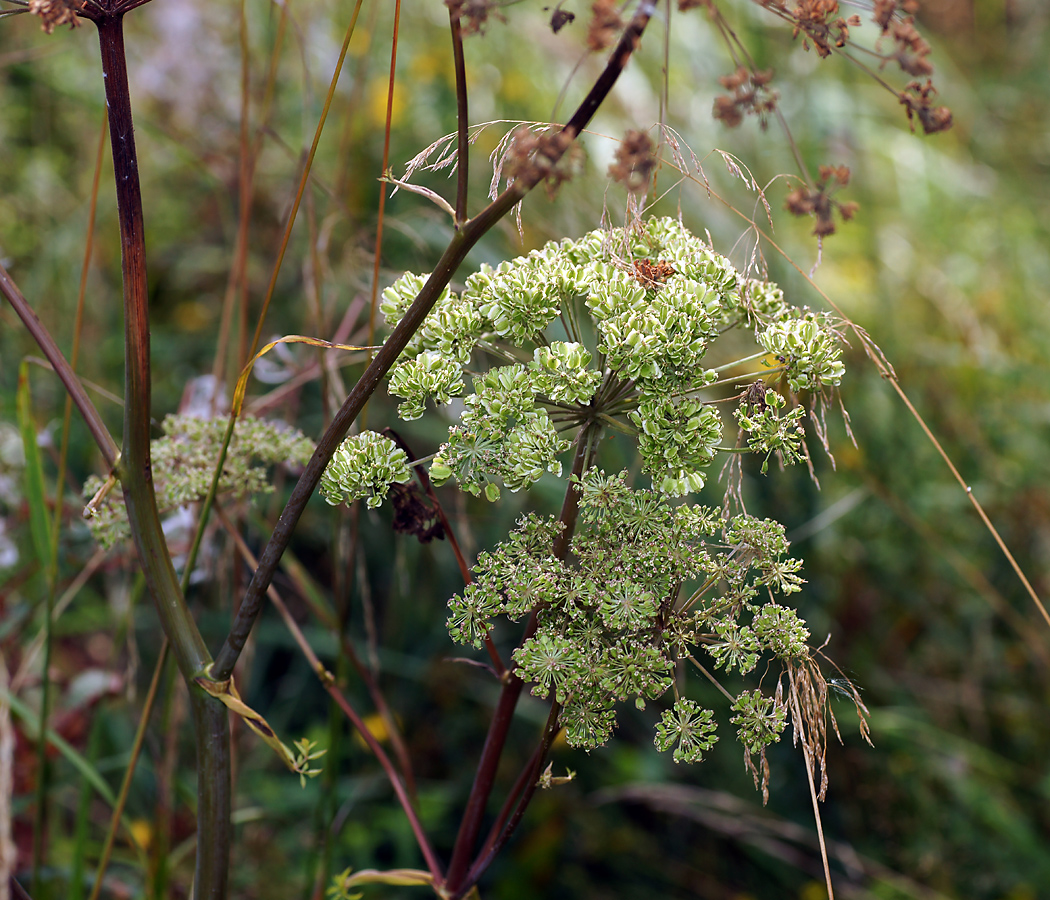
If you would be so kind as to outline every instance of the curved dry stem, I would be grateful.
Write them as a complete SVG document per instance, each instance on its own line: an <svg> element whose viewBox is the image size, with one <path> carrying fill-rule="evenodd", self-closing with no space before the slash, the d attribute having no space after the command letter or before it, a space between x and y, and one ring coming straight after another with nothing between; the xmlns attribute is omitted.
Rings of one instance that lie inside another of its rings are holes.
<svg viewBox="0 0 1050 900"><path fill-rule="evenodd" d="M8 301L42 351L61 381L73 403L81 414L104 459L110 468L115 466L119 458L119 451L116 443L69 362L65 358L53 337L34 312L4 266L0 262L0 291Z"/></svg>

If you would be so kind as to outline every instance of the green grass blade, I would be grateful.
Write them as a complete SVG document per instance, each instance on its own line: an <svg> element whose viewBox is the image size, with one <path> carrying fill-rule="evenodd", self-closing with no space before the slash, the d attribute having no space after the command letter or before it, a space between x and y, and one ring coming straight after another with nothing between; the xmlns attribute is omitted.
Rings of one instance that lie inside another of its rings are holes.
<svg viewBox="0 0 1050 900"><path fill-rule="evenodd" d="M50 579L50 561L52 557L52 535L48 518L44 479L35 423L32 416L27 363L23 361L19 369L16 403L17 418L25 455L25 487L29 510L30 528L35 553L45 576Z"/></svg>
<svg viewBox="0 0 1050 900"><path fill-rule="evenodd" d="M115 794L94 766L58 734L51 729L46 729L45 738L87 781L111 808L116 802ZM27 736L34 740L38 737L36 713L19 699L5 690L0 695L9 704L12 711L31 731Z"/></svg>

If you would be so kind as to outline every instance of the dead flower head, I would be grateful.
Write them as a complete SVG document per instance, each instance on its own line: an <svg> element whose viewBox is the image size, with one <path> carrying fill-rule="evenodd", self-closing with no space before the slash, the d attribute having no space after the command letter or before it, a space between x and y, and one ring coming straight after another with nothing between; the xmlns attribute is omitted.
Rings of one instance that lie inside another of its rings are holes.
<svg viewBox="0 0 1050 900"><path fill-rule="evenodd" d="M914 132L914 119L918 118L926 135L948 130L952 125L952 112L945 106L933 106L933 99L937 92L928 78L924 85L917 81L911 81L899 95L900 103L905 106L908 120Z"/></svg>
<svg viewBox="0 0 1050 900"><path fill-rule="evenodd" d="M503 22L503 17L497 12L493 11L497 4L491 0L445 0L445 4L454 15L460 19L462 35L482 34L491 17Z"/></svg>
<svg viewBox="0 0 1050 900"><path fill-rule="evenodd" d="M841 203L831 196L849 183L850 171L846 166L831 166L821 165L819 171L819 180L815 186L801 185L788 195L785 206L788 211L796 216L813 215L816 221L813 233L820 238L834 233L836 229L832 214L837 211L842 221L849 221L860 206L854 202Z"/></svg>
<svg viewBox="0 0 1050 900"><path fill-rule="evenodd" d="M561 9L560 5L553 10L549 23L552 33L557 34L565 25L570 24L575 20L575 14L569 11ZM545 8L546 12L550 8Z"/></svg>
<svg viewBox="0 0 1050 900"><path fill-rule="evenodd" d="M634 278L646 289L655 290L668 279L677 271L671 263L665 260L660 260L655 263L648 259L634 260L632 266Z"/></svg>
<svg viewBox="0 0 1050 900"><path fill-rule="evenodd" d="M507 153L504 169L508 181L521 181L530 187L542 181L546 182L548 195L552 197L561 185L572 178L579 166L582 151L568 131L560 130L538 134L523 125L516 130Z"/></svg>
<svg viewBox="0 0 1050 900"><path fill-rule="evenodd" d="M831 55L832 47L842 48L849 39L849 27L858 27L861 23L859 16L854 15L846 19L838 15L839 11L839 0L798 0L798 5L791 11L783 0L762 0L763 5L774 8L787 18L794 21L793 38L803 34L803 48L809 50L811 41L821 58Z"/></svg>
<svg viewBox="0 0 1050 900"><path fill-rule="evenodd" d="M623 28L623 22L617 10L615 0L594 0L591 7L592 16L588 27L587 42L588 48L593 52L599 52L607 48L616 40Z"/></svg>
<svg viewBox="0 0 1050 900"><path fill-rule="evenodd" d="M445 539L445 531L436 504L413 484L391 483L389 495L393 504L394 514L392 526L396 533L413 535L422 543L428 543L435 538L441 540Z"/></svg>
<svg viewBox="0 0 1050 900"><path fill-rule="evenodd" d="M919 7L918 0L874 0L873 7L873 21L881 28L883 35L887 34L895 15L899 12L913 14L917 12Z"/></svg>
<svg viewBox="0 0 1050 900"><path fill-rule="evenodd" d="M32 14L40 17L42 21L42 29L46 34L51 34L57 26L68 24L72 28L78 27L80 22L76 14L82 4L76 0L29 0L28 11Z"/></svg>
<svg viewBox="0 0 1050 900"><path fill-rule="evenodd" d="M651 175L657 163L652 140L646 132L635 130L628 130L616 151L614 161L608 169L608 177L625 185L630 192L640 194L647 192Z"/></svg>
<svg viewBox="0 0 1050 900"><path fill-rule="evenodd" d="M730 128L738 126L742 122L745 115L752 114L758 116L762 129L766 128L769 116L776 108L778 95L767 87L773 76L772 70L760 71L750 71L744 67L740 67L731 75L719 77L719 81L724 88L732 92L729 96L718 96L714 103L713 116Z"/></svg>

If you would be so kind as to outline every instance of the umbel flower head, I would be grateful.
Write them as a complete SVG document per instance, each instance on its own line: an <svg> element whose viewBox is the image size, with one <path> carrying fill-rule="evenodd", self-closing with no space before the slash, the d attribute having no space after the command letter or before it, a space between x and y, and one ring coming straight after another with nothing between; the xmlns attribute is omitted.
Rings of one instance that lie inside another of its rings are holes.
<svg viewBox="0 0 1050 900"><path fill-rule="evenodd" d="M505 541L478 556L471 585L449 601L448 631L455 642L481 647L501 618L517 621L532 616L531 634L513 654L516 671L536 696L555 702L568 744L588 749L604 744L615 727L618 704L632 699L640 709L675 688L676 700L657 723L655 744L679 762L698 761L716 740L714 713L677 694L675 663L705 655L712 670L748 676L764 661L789 668L809 660L808 629L783 599L801 589L800 562L790 557L781 524L682 501L704 488L710 463L723 451L758 454L764 473L772 456L787 465L807 458L798 392L825 393L837 387L844 373L836 321L788 306L778 286L748 278L672 218L561 241L470 275L459 292L446 290L391 372L388 390L401 399L398 415L409 421L466 393L429 470L436 486L454 480L462 490L495 501L504 490L525 490L546 474L562 476L564 456L574 444L584 470L570 478L579 503L571 536L556 519L525 515ZM377 506L391 483L408 480L408 459L387 439L368 432L344 442L321 483L330 504L363 498ZM746 689L735 696L731 713L748 761L779 737L787 718L782 697ZM608 477L597 465L598 438L607 431L633 438L649 487L633 487L625 471ZM382 309L391 327L399 323L426 280L409 272L384 291ZM753 350L741 359L717 356L720 336L737 329L753 340ZM720 402L736 401L736 447L724 447Z"/></svg>
<svg viewBox="0 0 1050 900"><path fill-rule="evenodd" d="M163 436L151 441L151 457L158 508L163 512L204 500L211 485L228 423L225 415L208 419L185 415L168 415L162 423ZM238 419L228 448L218 488L219 493L240 499L252 494L267 494L274 489L267 475L267 467L281 464L297 467L306 465L314 450L314 443L300 432L283 423L244 416ZM91 510L88 526L96 540L107 549L130 535L124 503L119 491L111 491ZM84 485L84 497L91 498L102 486L102 480L92 475Z"/></svg>
<svg viewBox="0 0 1050 900"><path fill-rule="evenodd" d="M446 405L472 384L459 417L433 461L430 474L437 485L453 479L466 491L496 500L502 488L514 491L529 487L547 471L558 475L569 441L560 436L597 417L636 437L645 472L656 488L674 497L701 490L724 432L719 411L704 391L719 377L706 360L717 336L737 326L754 331L758 345L777 360L792 392L837 386L843 373L837 336L830 320L790 309L777 286L749 279L674 219L658 217L636 228L592 232L577 241L552 242L537 251L470 274L461 293L446 290L390 374L389 391L402 400L398 413L405 421L422 417L428 401ZM780 422L740 424L759 435L750 441L750 449L794 463L800 457L796 432L801 409ZM409 272L384 291L382 309L391 327L401 320L426 278Z"/></svg>

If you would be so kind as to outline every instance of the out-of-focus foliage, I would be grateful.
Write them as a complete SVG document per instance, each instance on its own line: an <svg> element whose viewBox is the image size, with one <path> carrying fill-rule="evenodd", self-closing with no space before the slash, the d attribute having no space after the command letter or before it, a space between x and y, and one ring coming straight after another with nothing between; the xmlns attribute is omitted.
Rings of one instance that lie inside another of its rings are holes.
<svg viewBox="0 0 1050 900"><path fill-rule="evenodd" d="M743 0L723 9L760 68L775 68L780 107L808 167L848 164L852 179L839 196L861 207L818 251L810 222L782 211L795 161L782 133L751 118L732 132L711 117L720 76L737 68L702 12L671 16L666 122L698 158L711 188L770 233L814 281L885 350L903 384L1044 596L1050 592L1050 381L1050 112L1045 61L1050 50L1050 14L1039 1L929 0L920 15L955 128L931 138L911 133L897 100L841 61L805 53L782 24ZM748 512L781 518L806 566L802 613L872 711L873 750L857 737L849 702L840 704L844 747L831 746L824 820L838 892L855 897L1033 898L1050 895L1049 632L910 414L855 346L842 385L858 447L831 422L836 471L814 456L822 492L801 474L744 472ZM771 752L771 801L765 812L732 742L714 745L694 772L682 772L651 746L658 710L625 711L615 744L592 757L556 745L553 768L577 770L576 781L539 794L522 831L489 877L496 897L821 897L823 889L801 756L788 745ZM190 0L156 0L127 17L153 297L154 413L158 421L189 401L191 379L210 373L236 237L241 62L236 7ZM392 536L388 513L360 510L356 522L316 501L292 549L366 656L370 630L382 638L375 660L416 762L422 813L447 854L473 762L461 749L478 746L496 688L472 667L450 663L444 602L463 586L446 544ZM240 790L234 896L307 896L324 871L418 865L410 834L367 750L345 732L277 619L262 619L241 690L279 733L305 734L329 748L322 776L302 789L250 735L235 733ZM45 35L24 15L0 23L0 256L60 343L69 347L103 101L94 29ZM364 9L264 332L332 335L346 314L349 342L365 343L391 26L389 5ZM54 726L118 784L160 631L123 554L95 560L71 487L60 569L62 590L82 571L89 575L59 619L51 676L59 692ZM282 33L279 7L246 7L252 127L262 134L246 263L255 316L349 14L338 4L293 5ZM587 8L577 3L577 20L554 34L540 9L512 4L466 45L473 122L564 118L601 64L581 55ZM522 209L523 246L511 221L475 248L463 271L596 227L603 215L621 225L626 195L604 177L625 128L649 128L661 115L663 35L656 27L587 136L585 171L553 200L532 195ZM7 307L0 309L0 640L6 666L17 673L40 626L43 577L31 555L13 403L17 359L35 351ZM184 700L176 690L158 712L126 813L143 843L164 848L176 890L188 885L192 847L192 751ZM394 172L456 124L446 11L439 2L412 2L403 13L390 161ZM80 370L86 379L119 393L122 354L119 244L106 162L90 270ZM315 435L357 368L294 383L319 357L300 347L275 352L252 388L256 409ZM703 175L658 170L656 213L677 214L745 267L755 244L742 219L708 192ZM110 811L81 798L80 775L61 757L53 759L52 896L72 896L77 822L85 822L87 855L93 862ZM446 216L420 196L400 190L387 204L382 285L405 270L427 271L452 231ZM548 511L559 500L544 480L498 507L444 496L468 552L490 547L524 508ZM209 641L220 640L244 577L227 542L211 534L193 596ZM124 842L112 868L113 889L145 897L160 880ZM57 440L62 392L51 375L33 371L34 410L53 446ZM824 309L820 296L767 243L761 253L793 302ZM501 122L479 132L471 174L475 212L493 174L483 158L514 125ZM286 582L280 586L318 653L334 659L338 644ZM14 812L21 816L37 775L31 746L17 746ZM75 420L71 479L79 483L99 466ZM768 187L772 228L757 194L713 150L728 151ZM524 760L546 709L524 702L516 752ZM263 123L268 53L280 31L284 40L269 118ZM442 434L421 426L402 435L420 456L435 451ZM377 395L367 415L376 430L395 420L391 399ZM455 184L441 171L414 178L447 197ZM276 514L269 501L237 510L247 522ZM353 673L339 671L355 701L369 703ZM120 409L97 399L116 434ZM172 520L172 542L186 541L185 524Z"/></svg>

